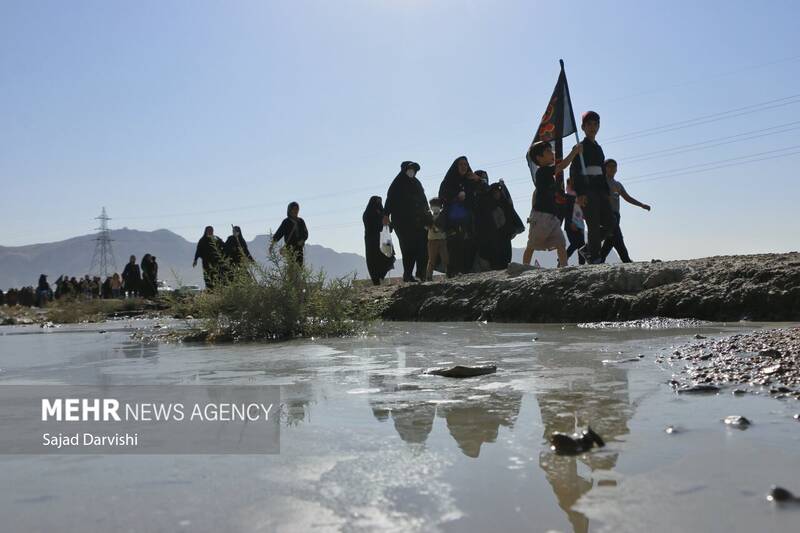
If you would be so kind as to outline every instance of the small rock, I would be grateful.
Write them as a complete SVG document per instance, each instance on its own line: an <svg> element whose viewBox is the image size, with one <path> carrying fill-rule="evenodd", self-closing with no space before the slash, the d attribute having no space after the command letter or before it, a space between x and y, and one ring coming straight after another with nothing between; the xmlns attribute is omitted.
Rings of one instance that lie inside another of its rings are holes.
<svg viewBox="0 0 800 533"><path fill-rule="evenodd" d="M664 429L665 433L670 434L674 434L678 432L677 428L673 427L675 426L669 425L671 426L668 426Z"/></svg>
<svg viewBox="0 0 800 533"><path fill-rule="evenodd" d="M747 391L743 389L736 389L732 391L733 396L734 395L741 395L746 394Z"/></svg>
<svg viewBox="0 0 800 533"><path fill-rule="evenodd" d="M732 415L724 418L723 420L726 425L735 426L733 427L745 428L752 424L746 417L738 415Z"/></svg>
<svg viewBox="0 0 800 533"><path fill-rule="evenodd" d="M614 359L610 359L602 360L602 364L616 364L632 362L638 362L640 358L636 358Z"/></svg>
<svg viewBox="0 0 800 533"><path fill-rule="evenodd" d="M678 388L676 392L680 394L706 394L717 393L721 390L718 386L707 384L697 384L695 385Z"/></svg>
<svg viewBox="0 0 800 533"><path fill-rule="evenodd" d="M423 372L426 374L455 378L466 378L495 373L497 369L496 365L492 364L488 364L484 365L480 365L470 366L458 365L451 367L436 367L428 369Z"/></svg>
<svg viewBox="0 0 800 533"><path fill-rule="evenodd" d="M767 375L776 373L781 371L781 367L782 368L780 364L778 364L762 369L762 373Z"/></svg>
<svg viewBox="0 0 800 533"><path fill-rule="evenodd" d="M699 334L696 334L694 337L694 338L699 340L708 338L704 336Z"/></svg>
<svg viewBox="0 0 800 533"><path fill-rule="evenodd" d="M590 450L593 446L604 447L605 443L603 439L588 426L580 435L576 433L572 435L558 432L553 433L550 438L551 450L561 455L576 455Z"/></svg>
<svg viewBox="0 0 800 533"><path fill-rule="evenodd" d="M795 420L800 421L800 413L798 413L793 416L793 417Z"/></svg>
<svg viewBox="0 0 800 533"><path fill-rule="evenodd" d="M767 500L771 502L778 502L791 501L796 500L796 497L788 490L778 486L773 486L767 495Z"/></svg>
<svg viewBox="0 0 800 533"><path fill-rule="evenodd" d="M779 350L772 348L767 348L769 349L764 349L760 351L759 351L758 355L765 357L775 358L779 358L781 356L781 352Z"/></svg>

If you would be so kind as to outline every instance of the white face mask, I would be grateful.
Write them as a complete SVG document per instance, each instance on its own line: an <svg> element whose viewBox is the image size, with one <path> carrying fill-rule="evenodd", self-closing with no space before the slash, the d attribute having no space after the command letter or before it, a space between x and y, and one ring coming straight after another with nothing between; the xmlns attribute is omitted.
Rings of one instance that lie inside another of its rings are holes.
<svg viewBox="0 0 800 533"><path fill-rule="evenodd" d="M410 178L414 178L416 174L416 170L412 168L408 168L406 171L406 175Z"/></svg>

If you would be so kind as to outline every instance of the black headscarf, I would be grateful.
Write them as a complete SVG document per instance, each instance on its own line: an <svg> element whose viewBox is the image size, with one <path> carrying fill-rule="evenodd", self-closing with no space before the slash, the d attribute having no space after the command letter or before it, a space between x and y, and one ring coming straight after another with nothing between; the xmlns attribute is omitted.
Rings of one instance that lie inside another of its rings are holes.
<svg viewBox="0 0 800 533"><path fill-rule="evenodd" d="M383 208L381 196L372 196L366 206L362 216L365 232L365 236L373 235L382 231L383 227Z"/></svg>
<svg viewBox="0 0 800 533"><path fill-rule="evenodd" d="M466 175L461 175L458 170L458 164L460 160L466 161L469 168L469 163L466 156L460 156L454 160L441 183L439 190L439 198L446 204L453 201L458 194L464 190L464 183L466 179Z"/></svg>
<svg viewBox="0 0 800 533"><path fill-rule="evenodd" d="M287 217L291 217L291 211L296 208L300 209L299 208L299 204L297 202L293 201L288 204L287 209Z"/></svg>
<svg viewBox="0 0 800 533"><path fill-rule="evenodd" d="M419 170L421 165L412 161L403 161L401 165L401 169L390 185L384 206L384 215L391 216L393 227L421 227L425 225L425 215L428 203L422 184L417 177L410 178L405 172L409 169Z"/></svg>

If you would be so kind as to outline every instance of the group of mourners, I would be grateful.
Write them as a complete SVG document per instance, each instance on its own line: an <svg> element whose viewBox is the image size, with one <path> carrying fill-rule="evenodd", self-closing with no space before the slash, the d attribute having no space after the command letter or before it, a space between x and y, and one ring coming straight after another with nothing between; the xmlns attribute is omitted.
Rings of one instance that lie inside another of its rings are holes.
<svg viewBox="0 0 800 533"><path fill-rule="evenodd" d="M193 265L195 268L199 258L201 261L206 289L212 290L220 284L229 281L241 267L253 261L253 258L239 226L233 226L231 235L224 242L214 234L214 227L206 226L204 233L197 244ZM308 236L308 231L304 220L298 216L300 207L297 202L290 202L287 207L287 214L276 232L272 235L269 248L271 253L274 249L274 245L283 238L284 245L279 252L285 257L290 257L302 266L304 260L303 249Z"/></svg>
<svg viewBox="0 0 800 533"><path fill-rule="evenodd" d="M511 260L511 240L524 230L524 225L515 210L511 196L502 179L490 184L488 174L483 170L473 171L466 156L461 156L454 161L440 184L438 196L429 200L420 181L416 176L421 167L418 163L410 161L403 162L399 173L391 183L384 204L379 196L371 197L363 216L367 265L372 282L377 285L394 266L394 258L381 248L381 236L387 226L397 235L403 264L403 281L410 282L432 279L433 271L444 272L450 277L463 273L505 268Z"/></svg>
<svg viewBox="0 0 800 533"><path fill-rule="evenodd" d="M379 196L371 196L363 215L367 265L372 282L378 286L395 264L394 254L382 242L387 231L394 231L399 243L403 266L403 282L431 280L434 271L444 272L449 277L464 273L503 269L511 262L513 238L526 229L515 209L510 193L502 179L492 183L484 170L473 171L466 156L455 159L440 184L437 197L428 199L417 175L421 167L417 162L405 161L389 187L384 204ZM526 155L535 187L529 223L528 241L523 257L523 264L530 265L535 250L557 250L559 266L565 266L572 253L579 252L579 264L604 262L613 247L622 262L631 262L620 227L620 197L632 204L650 210L649 206L631 197L616 178L617 162L606 158L596 139L601 117L591 110L582 115L582 128L586 137L561 161L556 161L551 143L543 141L532 144ZM562 170L570 168L570 176L565 185ZM571 244L567 248L564 230ZM588 228L588 240L583 232Z"/></svg>
<svg viewBox="0 0 800 533"><path fill-rule="evenodd" d="M51 285L46 274L40 274L36 288L29 286L18 289L12 288L4 293L0 290L0 304L42 307L53 300L70 299L110 299L140 297L149 298L157 296L158 265L155 256L146 253L140 265L136 261L136 257L132 254L121 275L115 272L104 280L99 276L91 276L87 274L82 277L60 275L54 283L55 290Z"/></svg>

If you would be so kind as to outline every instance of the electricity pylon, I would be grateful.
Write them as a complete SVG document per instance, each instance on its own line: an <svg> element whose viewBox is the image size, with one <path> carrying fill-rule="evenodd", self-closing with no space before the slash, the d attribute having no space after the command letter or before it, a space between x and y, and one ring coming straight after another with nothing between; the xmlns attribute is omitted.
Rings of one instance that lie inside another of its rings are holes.
<svg viewBox="0 0 800 533"><path fill-rule="evenodd" d="M94 240L96 243L90 268L90 273L96 273L105 279L109 274L109 266L113 267L114 272L117 268L112 246L112 240L110 236L110 231L108 227L108 221L111 220L107 215L105 206L103 207L100 216L94 218L100 221L100 228L95 228L98 232Z"/></svg>

